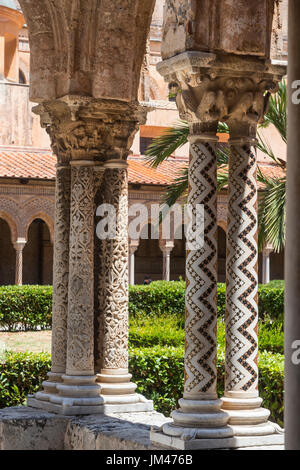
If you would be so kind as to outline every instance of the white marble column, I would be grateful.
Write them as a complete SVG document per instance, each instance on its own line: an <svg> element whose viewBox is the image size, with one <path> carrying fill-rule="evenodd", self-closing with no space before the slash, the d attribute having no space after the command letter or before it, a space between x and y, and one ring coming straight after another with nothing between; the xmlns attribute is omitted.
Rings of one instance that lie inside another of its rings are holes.
<svg viewBox="0 0 300 470"><path fill-rule="evenodd" d="M15 284L21 286L23 283L23 251L26 244L26 240L24 239L19 239L14 243L14 247L16 251L16 257L15 278Z"/></svg>
<svg viewBox="0 0 300 470"><path fill-rule="evenodd" d="M171 269L171 253L174 247L174 242L172 241L167 241L160 243L160 248L163 254L163 280L166 281L170 281Z"/></svg>
<svg viewBox="0 0 300 470"><path fill-rule="evenodd" d="M264 284L268 284L270 281L270 255L273 251L273 247L269 245L267 245L264 249L262 253L262 283Z"/></svg>
<svg viewBox="0 0 300 470"><path fill-rule="evenodd" d="M138 249L139 245L139 240L131 240L129 244L129 284L131 285L135 285L135 254Z"/></svg>

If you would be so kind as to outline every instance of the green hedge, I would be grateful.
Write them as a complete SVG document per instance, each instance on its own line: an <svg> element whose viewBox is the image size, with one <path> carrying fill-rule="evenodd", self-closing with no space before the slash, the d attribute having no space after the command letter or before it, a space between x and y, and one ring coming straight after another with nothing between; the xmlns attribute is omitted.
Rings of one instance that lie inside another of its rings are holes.
<svg viewBox="0 0 300 470"><path fill-rule="evenodd" d="M46 286L11 286L7 287L0 287L0 327L12 331L20 329L24 331L51 328L52 291L52 287ZM148 316L175 315L184 323L185 309L185 285L184 281L172 282L157 281L148 286L130 286L129 295L129 310L130 316L144 315ZM284 287L277 283L275 287L260 285L259 290L259 315L262 320L282 320L284 309ZM218 311L220 317L225 314L225 295L226 291L224 283L218 285Z"/></svg>
<svg viewBox="0 0 300 470"><path fill-rule="evenodd" d="M22 331L37 330L38 328L45 329L51 328L52 316L52 287L48 286L8 286L6 287L0 287L0 327L12 331L20 330Z"/></svg>
<svg viewBox="0 0 300 470"><path fill-rule="evenodd" d="M138 391L149 399L153 399L155 408L166 415L169 415L171 411L177 407L178 400L182 397L183 389L184 352L183 347L157 347L138 349L131 349L129 356L129 366L135 382L138 386ZM50 368L50 354L7 353L5 357L0 364L0 408L23 404L27 395L37 391ZM264 406L272 411L271 418L279 424L283 425L283 387L284 383L283 364L283 356L279 354L273 355L264 351L259 357L260 380L259 384L260 394L264 401ZM222 397L224 378L224 353L219 350L217 363L218 377L218 393Z"/></svg>
<svg viewBox="0 0 300 470"><path fill-rule="evenodd" d="M0 362L0 408L4 408L10 406L16 406L24 404L27 396L36 392L41 388L41 384L46 378L51 366L51 359L49 354L43 353L36 354L32 353L21 353L7 352Z"/></svg>

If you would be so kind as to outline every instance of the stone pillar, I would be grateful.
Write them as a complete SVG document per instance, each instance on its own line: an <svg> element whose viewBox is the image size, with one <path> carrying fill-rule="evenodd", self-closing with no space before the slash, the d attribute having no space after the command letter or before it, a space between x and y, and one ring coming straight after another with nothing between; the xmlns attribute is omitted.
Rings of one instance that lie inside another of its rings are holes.
<svg viewBox="0 0 300 470"><path fill-rule="evenodd" d="M258 387L258 261L257 234L258 230L257 213L257 194L256 127L255 123L235 123L229 123L231 136L230 141L229 188L226 275L227 279L226 302L226 350L225 373L225 393L223 399L223 408L230 416L229 422L237 436L258 436L269 435L276 432L278 428L273 423L268 423L269 411L261 407L262 400L259 396Z"/></svg>
<svg viewBox="0 0 300 470"><path fill-rule="evenodd" d="M262 283L264 284L268 284L270 281L270 254L272 253L273 249L273 247L269 245L267 245L264 249L262 253Z"/></svg>
<svg viewBox="0 0 300 470"><path fill-rule="evenodd" d="M66 167L58 170L57 186L54 291L53 364L49 379L44 385L45 390L28 399L28 405L67 415L87 414L120 411L145 411L153 409L153 404L135 393L136 386L130 382L131 377L128 371L128 203L127 158L139 120L145 121L146 109L140 109L137 103L125 103L112 100L97 100L84 96L66 96L61 99L44 103L33 110L41 116L42 123L51 137L52 147L60 162L69 162L71 169L71 183L65 179ZM96 210L102 203L111 204L118 214L115 237L105 240L95 239Z"/></svg>
<svg viewBox="0 0 300 470"><path fill-rule="evenodd" d="M19 239L14 243L14 247L16 251L16 258L15 279L15 284L21 286L23 283L23 250L26 244L26 240L24 239Z"/></svg>
<svg viewBox="0 0 300 470"><path fill-rule="evenodd" d="M128 371L128 241L128 177L127 162L119 160L105 162L104 189L104 202L114 208L116 216L115 234L102 242L103 247L102 256L102 298L101 312L102 326L99 330L103 336L100 343L102 348L100 355L102 359L102 367L97 379L106 410L116 411L121 410L127 411L152 410L153 404L134 392L137 386L131 382L131 375Z"/></svg>
<svg viewBox="0 0 300 470"><path fill-rule="evenodd" d="M139 246L139 240L131 240L129 246L129 284L131 285L135 285L135 254Z"/></svg>
<svg viewBox="0 0 300 470"><path fill-rule="evenodd" d="M221 438L227 438L232 436L232 430L227 426L228 418L227 414L221 410L222 403L217 394L217 377L216 360L217 350L216 335L217 313L217 167L216 146L218 139L216 135L217 123L206 125L191 126L190 149L189 190L188 202L193 214L193 230L195 230L197 205L204 205L204 243L197 248L195 239L189 237L188 242L193 242L193 248L190 246L187 252L186 269L186 277L187 281L186 294L185 351L185 376L184 397L179 401L180 409L172 412L173 422L165 424L162 429L164 434L174 439L179 438L184 441L192 439L195 444L195 448L209 446L208 441ZM153 435L153 440L161 441Z"/></svg>
<svg viewBox="0 0 300 470"><path fill-rule="evenodd" d="M57 165L56 176L55 209L55 225L54 246L53 269L53 299L52 322L52 361L51 372L48 374L49 380L43 383L44 391L35 395L38 399L47 401L51 400L49 394L57 394L57 384L62 382L62 376L66 372L67 330L68 300L69 268L69 245L70 223L70 203L71 181L71 166L67 163L62 163Z"/></svg>
<svg viewBox="0 0 300 470"><path fill-rule="evenodd" d="M300 191L300 168L299 164L300 136L299 130L300 120L299 88L300 72L300 53L299 48L300 32L299 28L300 14L300 3L296 0L289 0L289 52L288 75L288 156L287 179L287 208L286 231L285 264L285 390L285 423L286 435L285 442L286 450L300 450L300 363L299 359L300 339L300 317L299 313L300 295L300 245L299 241L300 225L299 209Z"/></svg>
<svg viewBox="0 0 300 470"><path fill-rule="evenodd" d="M60 397L52 398L52 402L62 405L65 409L72 408L72 414L86 414L88 409L89 413L102 412L102 401L99 395L99 388L96 384L96 378L94 366L94 190L94 161L78 161L74 160L70 163L72 168L71 190L70 231L69 266L69 297L67 327L67 340L66 373L62 378L64 383L56 385Z"/></svg>
<svg viewBox="0 0 300 470"><path fill-rule="evenodd" d="M173 251L174 246L174 242L172 241L166 241L160 244L160 248L163 254L163 280L166 281L170 281L170 272L171 266L170 267L171 258L170 260L172 249Z"/></svg>

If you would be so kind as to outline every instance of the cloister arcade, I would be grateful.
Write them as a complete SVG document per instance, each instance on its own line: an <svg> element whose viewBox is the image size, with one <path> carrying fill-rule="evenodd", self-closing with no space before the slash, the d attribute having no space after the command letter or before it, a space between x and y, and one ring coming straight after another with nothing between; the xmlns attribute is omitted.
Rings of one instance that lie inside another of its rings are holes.
<svg viewBox="0 0 300 470"><path fill-rule="evenodd" d="M286 65L276 57L276 40L271 28L281 2L273 0L166 0L162 60L157 69L167 82L178 85L177 104L181 117L190 123L189 201L195 213L197 204L203 204L205 213L205 246L188 251L186 260L185 389L178 409L172 413L172 421L150 434L153 444L168 448L191 449L223 448L278 444L283 444L283 430L268 420L270 412L264 408L258 391L257 296L257 223L256 130L266 111L269 94L276 92L278 83L286 73ZM19 0L28 25L31 51L31 99L39 104L35 109L51 138L53 150L57 157L54 252L52 359L52 369L42 391L28 398L28 406L64 415L151 411L153 404L137 393L128 370L128 201L127 156L138 126L144 123L148 107L137 100L138 85L154 0L87 0L81 1ZM288 218L287 223L287 322L286 448L300 448L300 373L289 357L293 342L300 333L298 312L300 251L298 238L300 219L298 215L300 174L298 165L300 112L290 99ZM217 125L219 121L228 123L230 131L230 168L226 274L227 286L225 393L221 400L217 397L216 342L217 300L217 204L216 163ZM118 212L116 239L99 242L95 236L95 207L102 202L112 204ZM290 0L290 81L300 78L300 55L297 48L300 7L298 0ZM25 239L29 224L23 228Z"/></svg>

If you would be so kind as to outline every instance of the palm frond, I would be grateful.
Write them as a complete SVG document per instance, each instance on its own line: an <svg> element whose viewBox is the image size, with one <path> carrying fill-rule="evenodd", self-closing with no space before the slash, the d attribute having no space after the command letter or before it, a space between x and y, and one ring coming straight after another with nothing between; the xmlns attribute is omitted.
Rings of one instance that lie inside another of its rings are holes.
<svg viewBox="0 0 300 470"><path fill-rule="evenodd" d="M259 201L258 210L259 231L259 235L258 239L259 249L263 249L264 245L268 243L272 244L275 252L279 252L284 248L285 242L285 221L286 213L285 209L286 205L286 178L269 178L259 175L260 180L262 178L265 183L264 193Z"/></svg>
<svg viewBox="0 0 300 470"><path fill-rule="evenodd" d="M230 150L229 146L225 147L221 146L218 146L217 149L217 164L218 168L221 168L225 166L227 167L229 163L229 160Z"/></svg>
<svg viewBox="0 0 300 470"><path fill-rule="evenodd" d="M189 125L184 121L180 121L180 124L173 127L164 132L161 136L155 138L148 148L145 157L147 162L154 168L158 167L161 163L172 155L176 150L184 145L188 142L189 130Z"/></svg>
<svg viewBox="0 0 300 470"><path fill-rule="evenodd" d="M260 127L266 127L270 124L273 124L280 134L284 142L287 143L287 85L286 80L279 83L279 87L278 92L270 97L269 105L268 110L265 116L264 122Z"/></svg>
<svg viewBox="0 0 300 470"><path fill-rule="evenodd" d="M263 137L261 133L258 130L257 135L258 142L257 147L261 152L262 152L268 157L274 161L275 163L283 168L283 165L281 160L276 157L268 141L265 137Z"/></svg>
<svg viewBox="0 0 300 470"><path fill-rule="evenodd" d="M217 187L218 191L220 191L225 187L228 185L228 180L229 178L228 171L221 171L223 172L218 172L217 177Z"/></svg>
<svg viewBox="0 0 300 470"><path fill-rule="evenodd" d="M189 168L190 167L186 166L179 171L178 175L175 179L173 183L167 188L167 191L164 197L164 203L171 207L181 198L187 195L188 187L188 178Z"/></svg>
<svg viewBox="0 0 300 470"><path fill-rule="evenodd" d="M222 133L229 134L229 129L228 125L224 122L219 122L218 127L218 133Z"/></svg>

